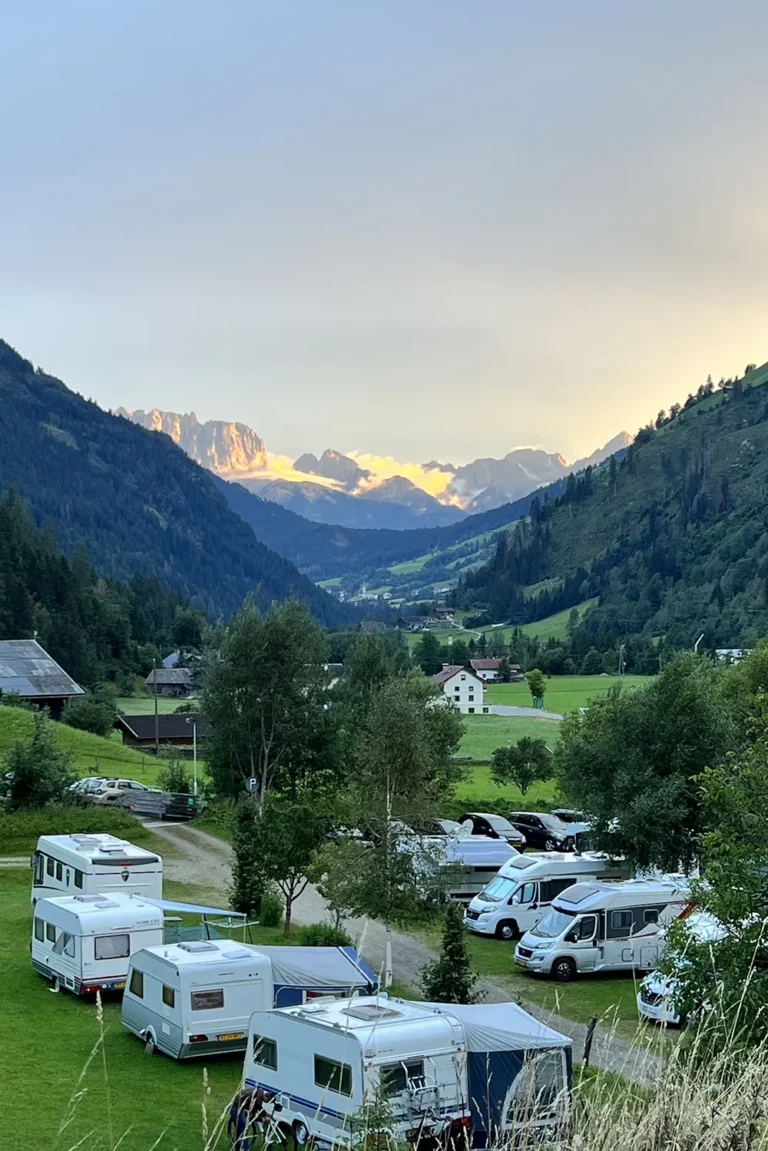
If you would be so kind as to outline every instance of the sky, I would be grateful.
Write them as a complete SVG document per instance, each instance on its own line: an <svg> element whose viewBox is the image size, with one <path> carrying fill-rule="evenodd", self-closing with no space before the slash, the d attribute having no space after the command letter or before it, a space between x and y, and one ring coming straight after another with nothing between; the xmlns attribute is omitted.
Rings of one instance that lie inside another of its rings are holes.
<svg viewBox="0 0 768 1151"><path fill-rule="evenodd" d="M625 428L631 432L703 382L768 360L768 70L765 66L768 7L756 2L555 0L549 3L388 0L387 4L175 0L28 0L1 11L0 334L26 356L105 407L160 408L250 424L274 451L292 456L329 447L411 459L462 462L532 444L576 459Z"/></svg>

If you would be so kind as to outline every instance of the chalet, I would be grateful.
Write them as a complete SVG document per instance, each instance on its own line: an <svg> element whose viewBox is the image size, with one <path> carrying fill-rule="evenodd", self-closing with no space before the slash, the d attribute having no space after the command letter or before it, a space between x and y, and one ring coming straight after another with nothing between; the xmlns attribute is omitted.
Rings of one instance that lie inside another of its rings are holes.
<svg viewBox="0 0 768 1151"><path fill-rule="evenodd" d="M500 659L494 658L475 658L470 660L470 666L477 676L485 682L493 682L500 679Z"/></svg>
<svg viewBox="0 0 768 1151"><path fill-rule="evenodd" d="M195 738L199 740L205 737L204 723L199 714L190 713L152 715L154 714L117 715L113 727L121 733L124 746L147 752L154 751L156 744L162 748L172 748L182 751L192 751Z"/></svg>
<svg viewBox="0 0 768 1151"><path fill-rule="evenodd" d="M482 680L472 671L461 665L444 664L442 670L432 677L434 682L441 688L447 699L451 700L457 709L463 714L489 714L489 707L483 703L484 684Z"/></svg>
<svg viewBox="0 0 768 1151"><path fill-rule="evenodd" d="M156 668L146 677L145 684L148 693L166 697L186 698L193 694L194 688L192 673L188 668L176 668Z"/></svg>
<svg viewBox="0 0 768 1151"><path fill-rule="evenodd" d="M434 622L453 623L454 621L454 610L452 607L442 606L437 606L433 608L431 617Z"/></svg>
<svg viewBox="0 0 768 1151"><path fill-rule="evenodd" d="M36 640L32 639L0 640L0 694L15 695L29 702L49 709L53 717L58 717L67 701L84 694L84 690L64 671Z"/></svg>

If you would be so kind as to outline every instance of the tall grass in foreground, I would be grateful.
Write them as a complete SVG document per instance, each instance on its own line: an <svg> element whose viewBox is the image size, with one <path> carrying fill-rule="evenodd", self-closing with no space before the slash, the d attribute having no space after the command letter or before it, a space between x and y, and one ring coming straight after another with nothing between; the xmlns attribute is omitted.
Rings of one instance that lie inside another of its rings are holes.
<svg viewBox="0 0 768 1151"><path fill-rule="evenodd" d="M573 1107L569 1127L550 1138L532 1125L498 1148L513 1151L536 1146L537 1151L661 1151L768 1151L768 1049L764 1044L746 1052L740 1035L712 1015L696 1033L679 1043L659 1065L658 1080L650 1086L631 1083L615 1074L585 1073L575 1067ZM229 1105L218 1115L208 1113L210 1092L206 1068L200 1067L200 1138L180 1148L173 1132L173 1099L168 1100L168 1123L149 1144L132 1139L132 1130L115 1131L109 1105L100 1128L72 1141L67 1137L83 1095L86 1072L96 1062L102 1065L107 1097L120 1091L119 1069L109 1069L104 1052L105 1029L101 1004L97 998L97 1032L94 1045L65 1112L52 1151L221 1151L230 1146L228 1135ZM352 1123L354 1142L362 1151L395 1151L388 1134ZM273 1122L269 1144L277 1151L297 1151L292 1139L282 1140ZM264 1151L264 1142L256 1137L249 1151ZM147 1075L152 1073L152 1060L147 1058Z"/></svg>

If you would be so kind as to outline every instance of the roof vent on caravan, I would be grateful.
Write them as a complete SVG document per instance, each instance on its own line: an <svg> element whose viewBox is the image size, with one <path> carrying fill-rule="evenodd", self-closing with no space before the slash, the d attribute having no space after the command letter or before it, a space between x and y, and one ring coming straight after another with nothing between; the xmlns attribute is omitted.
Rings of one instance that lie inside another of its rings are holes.
<svg viewBox="0 0 768 1151"><path fill-rule="evenodd" d="M113 902L108 900L106 896L98 894L73 895L73 900L84 903L98 903L107 906L114 907L118 905Z"/></svg>
<svg viewBox="0 0 768 1151"><path fill-rule="evenodd" d="M348 1007L345 1011L346 1015L368 1022L376 1022L382 1019L400 1017L402 1013L389 1007L384 1006L377 1004L363 1004L361 1005Z"/></svg>
<svg viewBox="0 0 768 1151"><path fill-rule="evenodd" d="M180 949L192 953L216 952L218 949L214 944L203 941L193 941L191 942L183 942L178 945Z"/></svg>
<svg viewBox="0 0 768 1151"><path fill-rule="evenodd" d="M228 951L223 953L223 957L228 960L237 959L251 959L254 957L254 953L243 949L236 949L238 950Z"/></svg>

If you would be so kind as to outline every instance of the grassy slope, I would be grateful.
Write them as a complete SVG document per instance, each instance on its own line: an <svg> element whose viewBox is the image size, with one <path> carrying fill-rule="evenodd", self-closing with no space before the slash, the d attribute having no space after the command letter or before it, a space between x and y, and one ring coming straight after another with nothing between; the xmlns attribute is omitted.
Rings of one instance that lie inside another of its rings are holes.
<svg viewBox="0 0 768 1151"><path fill-rule="evenodd" d="M632 690L646 685L652 680L645 676L626 675L621 677L602 676L558 676L548 679L544 702L546 710L566 714L588 704L590 699L605 694L614 685L621 684L623 690ZM486 703L531 707L531 697L527 684L523 683L490 685L486 692Z"/></svg>
<svg viewBox="0 0 768 1151"><path fill-rule="evenodd" d="M126 714L149 714L154 712L154 699L146 694L140 694L129 697L118 697L115 702L117 707ZM158 714L173 714L183 701L179 699L168 699L158 698ZM194 707L195 701L190 701Z"/></svg>

